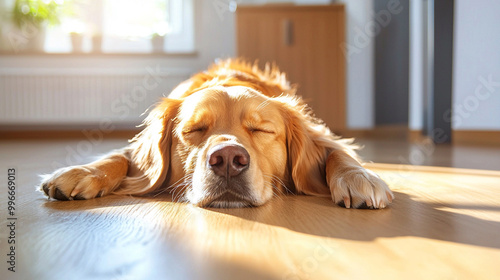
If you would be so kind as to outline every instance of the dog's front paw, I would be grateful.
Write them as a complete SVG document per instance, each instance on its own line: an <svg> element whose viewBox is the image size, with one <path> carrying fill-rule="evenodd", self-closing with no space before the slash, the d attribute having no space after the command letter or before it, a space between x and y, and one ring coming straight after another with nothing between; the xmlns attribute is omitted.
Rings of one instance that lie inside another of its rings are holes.
<svg viewBox="0 0 500 280"><path fill-rule="evenodd" d="M354 168L345 171L340 174L336 174L329 182L329 184L333 201L337 204L349 208L384 208L393 201L394 195L385 182L381 179L372 171L362 168Z"/></svg>
<svg viewBox="0 0 500 280"><path fill-rule="evenodd" d="M74 166L72 167L62 168L54 172L53 174L45 176L40 188L49 198L53 198L59 200L80 200L89 199L102 196L108 192L110 188L107 183L106 175L99 170L98 169L85 166Z"/></svg>

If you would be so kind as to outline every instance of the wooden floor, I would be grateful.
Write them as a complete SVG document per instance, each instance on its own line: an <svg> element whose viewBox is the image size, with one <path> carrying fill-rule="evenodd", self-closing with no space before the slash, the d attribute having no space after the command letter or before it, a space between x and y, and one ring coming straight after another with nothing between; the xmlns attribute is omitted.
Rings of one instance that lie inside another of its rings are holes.
<svg viewBox="0 0 500 280"><path fill-rule="evenodd" d="M87 201L51 202L34 190L39 181L38 174L51 172L57 166L86 162L91 157L126 144L125 139L94 143L84 140L67 141L0 141L1 198L0 219L0 279L310 279L498 279L500 272L500 172L390 164L370 164L369 168L379 173L395 192L396 199L389 208L381 210L366 210L344 209L334 205L329 199L303 196L288 196L275 199L262 207L238 209L204 209L181 203L172 203L169 196L143 198L111 196ZM399 163L397 157L404 158L411 154L411 145L393 145L367 141L364 155L368 160L392 161ZM461 165L473 160L494 169L498 161L499 148L490 148L489 152L457 163L453 157L443 158L439 147L426 159ZM17 184L15 216L7 215L7 171L15 167ZM8 271L10 249L9 236L15 236L15 273ZM11 232L7 226L15 221L15 231ZM12 216L18 220L6 220Z"/></svg>

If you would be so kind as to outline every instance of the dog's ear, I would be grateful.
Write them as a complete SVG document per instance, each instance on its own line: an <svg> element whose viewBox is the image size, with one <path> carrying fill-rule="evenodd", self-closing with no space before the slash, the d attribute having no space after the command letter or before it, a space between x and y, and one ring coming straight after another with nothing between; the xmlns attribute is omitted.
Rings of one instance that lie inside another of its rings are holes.
<svg viewBox="0 0 500 280"><path fill-rule="evenodd" d="M182 101L177 99L173 99L165 98L151 111L143 123L144 129L131 140L131 144L127 147L125 152L129 159L129 168L127 174L119 188L114 192L120 194L144 194L152 191L161 186L165 180L169 170L173 131L175 124L178 111Z"/></svg>
<svg viewBox="0 0 500 280"><path fill-rule="evenodd" d="M312 115L312 111L300 98L294 97L283 96L274 99L281 103L282 113L286 129L288 165L289 173L298 192L310 195L330 197L330 193L326 179L326 161L330 153L336 149L342 149L352 156L356 156L354 150L355 146L351 144L353 139L340 139L340 137L333 135L323 122Z"/></svg>

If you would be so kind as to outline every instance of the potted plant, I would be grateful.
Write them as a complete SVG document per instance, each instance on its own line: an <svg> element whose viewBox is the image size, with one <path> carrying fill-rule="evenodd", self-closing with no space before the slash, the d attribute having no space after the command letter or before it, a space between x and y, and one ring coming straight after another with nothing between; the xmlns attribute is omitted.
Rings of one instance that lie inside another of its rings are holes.
<svg viewBox="0 0 500 280"><path fill-rule="evenodd" d="M83 34L80 32L72 31L74 32L70 32L70 37L72 45L72 49L74 53L82 53L83 51Z"/></svg>
<svg viewBox="0 0 500 280"><path fill-rule="evenodd" d="M157 23L152 31L154 31L151 36L152 51L155 53L163 53L166 51L164 50L165 44L165 38L166 34L170 31L169 24L166 22L162 21Z"/></svg>
<svg viewBox="0 0 500 280"><path fill-rule="evenodd" d="M165 37L164 33L163 35L159 33L153 33L151 37L152 51L155 53L160 53L164 52L164 47Z"/></svg>
<svg viewBox="0 0 500 280"><path fill-rule="evenodd" d="M92 36L92 52L97 53L101 53L102 51L102 34L98 32L94 32Z"/></svg>
<svg viewBox="0 0 500 280"><path fill-rule="evenodd" d="M14 7L12 13L13 22L17 28L21 31L22 35L27 41L25 49L33 51L43 51L43 47L45 39L45 29L47 25L56 25L60 23L59 18L60 5L53 1L31 0L15 0Z"/></svg>

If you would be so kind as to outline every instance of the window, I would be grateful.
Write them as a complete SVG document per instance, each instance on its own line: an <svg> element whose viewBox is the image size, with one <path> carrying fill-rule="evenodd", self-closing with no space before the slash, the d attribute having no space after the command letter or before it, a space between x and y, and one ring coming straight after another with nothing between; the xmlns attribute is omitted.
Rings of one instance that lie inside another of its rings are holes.
<svg viewBox="0 0 500 280"><path fill-rule="evenodd" d="M23 52L72 53L149 53L153 52L166 53L189 53L194 51L193 0L86 0L4 0L0 8L2 12L1 49L5 51ZM45 18L35 18L45 12Z"/></svg>

